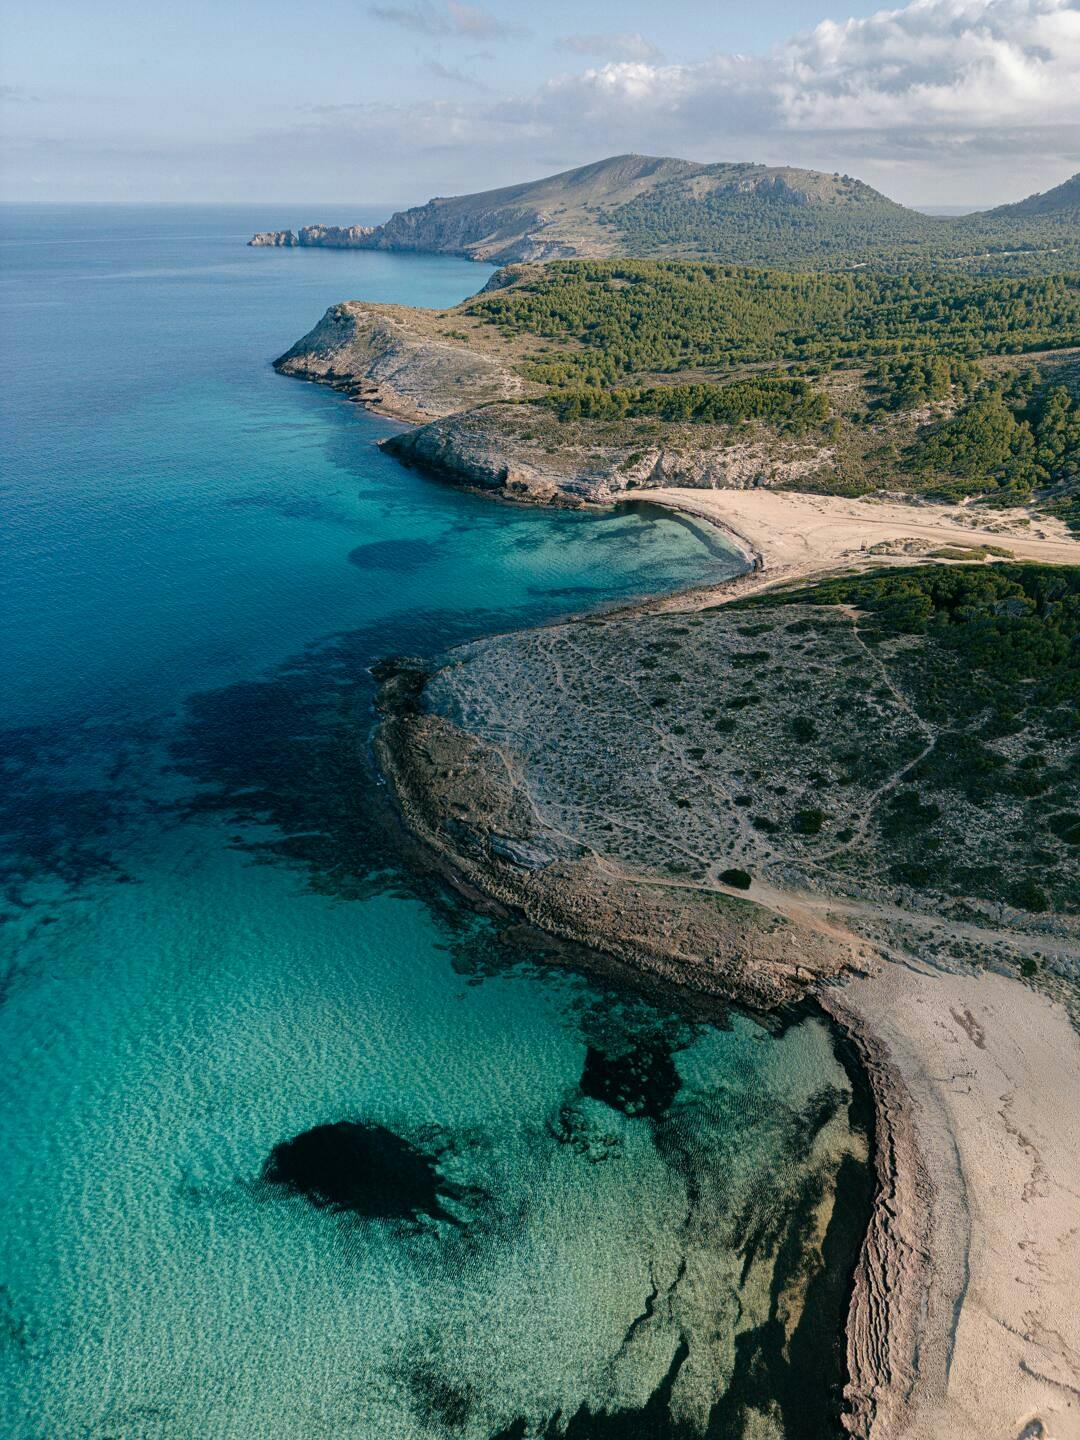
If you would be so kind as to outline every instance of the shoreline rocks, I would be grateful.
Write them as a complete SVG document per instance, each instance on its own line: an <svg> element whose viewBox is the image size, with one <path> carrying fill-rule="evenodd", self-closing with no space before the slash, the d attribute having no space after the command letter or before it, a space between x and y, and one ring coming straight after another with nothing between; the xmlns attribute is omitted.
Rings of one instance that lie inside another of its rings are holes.
<svg viewBox="0 0 1080 1440"><path fill-rule="evenodd" d="M300 243L296 234L291 230L276 230L272 231L257 232L248 243L248 247L265 248L295 248Z"/></svg>

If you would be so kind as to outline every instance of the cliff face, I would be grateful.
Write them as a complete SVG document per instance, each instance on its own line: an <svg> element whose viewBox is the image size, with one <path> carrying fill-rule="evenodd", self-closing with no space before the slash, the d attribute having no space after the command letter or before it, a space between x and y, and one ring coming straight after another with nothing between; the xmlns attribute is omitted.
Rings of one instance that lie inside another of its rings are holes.
<svg viewBox="0 0 1080 1440"><path fill-rule="evenodd" d="M394 214L385 224L369 230L364 227L308 227L300 232L300 243L312 245L344 244L365 248L459 254L494 263L540 260L606 253L613 247L597 217L598 207L624 203L663 179L702 168L688 162L633 155L617 157L539 180L470 195L434 198L423 205Z"/></svg>
<svg viewBox="0 0 1080 1440"><path fill-rule="evenodd" d="M278 230L276 231L257 232L247 244L252 247L262 247L290 248L298 246L298 237L292 230Z"/></svg>
<svg viewBox="0 0 1080 1440"><path fill-rule="evenodd" d="M514 397L523 391L522 381L496 358L441 337L432 329L431 313L406 308L350 302L330 307L317 325L274 363L278 372L330 384L385 414L419 424L454 413L466 404L480 404Z"/></svg>
<svg viewBox="0 0 1080 1440"><path fill-rule="evenodd" d="M571 241L542 238L542 234L552 223L553 216L529 206L475 207L449 201L433 200L424 206L394 215L374 236L373 245L381 249L462 254L478 260L496 263L570 257L579 252Z"/></svg>
<svg viewBox="0 0 1080 1440"><path fill-rule="evenodd" d="M538 238L552 218L537 210L517 208L471 211L448 201L432 201L421 207L396 214L379 227L314 225L302 227L297 238L280 242L256 237L250 244L289 243L311 248L374 249L402 252L445 253L496 263L568 258L580 253L574 242Z"/></svg>
<svg viewBox="0 0 1080 1440"><path fill-rule="evenodd" d="M472 488L496 491L511 499L576 506L603 502L656 488L745 489L808 476L828 465L833 453L819 444L795 441L732 441L717 428L696 425L691 436L672 428L670 443L642 442L630 432L620 439L602 436L595 426L554 422L533 406L491 405L443 417L384 442L384 447L403 462Z"/></svg>
<svg viewBox="0 0 1080 1440"><path fill-rule="evenodd" d="M368 243L374 233L373 228L360 225L340 226L313 225L302 227L299 233L298 242L300 246L314 248L336 248L341 249L376 248Z"/></svg>

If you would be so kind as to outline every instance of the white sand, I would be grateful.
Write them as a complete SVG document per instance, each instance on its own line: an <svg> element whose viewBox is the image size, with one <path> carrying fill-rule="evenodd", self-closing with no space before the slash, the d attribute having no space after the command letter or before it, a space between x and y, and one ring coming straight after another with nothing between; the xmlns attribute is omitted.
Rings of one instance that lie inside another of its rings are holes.
<svg viewBox="0 0 1080 1440"><path fill-rule="evenodd" d="M708 519L726 531L762 569L761 582L767 584L853 565L857 566L919 563L920 555L873 556L868 553L870 546L914 540L936 546L952 545L973 546L988 544L1008 548L1016 559L1060 563L1080 563L1080 539L1071 537L1062 522L1042 516L1032 520L1025 510L990 511L961 505L911 505L899 501L853 500L763 489L709 490L663 488L646 492L648 500Z"/></svg>
<svg viewBox="0 0 1080 1440"><path fill-rule="evenodd" d="M1080 1436L1080 1040L1061 1007L1019 982L998 974L953 975L916 965L887 963L872 977L853 979L834 993L838 1016L871 1033L909 1099L916 1147L930 1185L900 1184L897 1194L909 1244L929 1247L929 1285L917 1367L915 1404L906 1416L898 1406L882 1433L920 1440L1074 1440Z"/></svg>

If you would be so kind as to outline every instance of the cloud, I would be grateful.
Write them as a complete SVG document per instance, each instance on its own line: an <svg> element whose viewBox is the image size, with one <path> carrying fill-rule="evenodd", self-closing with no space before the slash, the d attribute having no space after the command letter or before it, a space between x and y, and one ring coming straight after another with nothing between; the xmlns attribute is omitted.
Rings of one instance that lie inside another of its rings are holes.
<svg viewBox="0 0 1080 1440"><path fill-rule="evenodd" d="M855 168L874 184L893 184L908 195L955 194L956 171L973 165L997 187L1023 185L1029 177L1026 159L1035 156L1039 183L1054 183L1080 164L1080 0L913 0L907 6L841 22L828 21L782 42L763 55L717 54L683 65L625 57L552 78L530 95L509 97L493 105L485 118L565 153L587 137L592 155L635 149L699 159L750 159L844 170Z"/></svg>
<svg viewBox="0 0 1080 1440"><path fill-rule="evenodd" d="M158 194L160 173L184 172L191 195L321 200L328 195L415 200L508 184L630 150L702 160L750 160L851 172L902 201L993 204L1055 185L1080 167L1080 0L919 0L863 18L824 23L754 56L719 53L685 64L666 63L654 55L584 51L595 37L570 36L564 54L585 54L576 71L509 95L466 91L476 54L505 36L505 26L486 10L434 0L382 0L374 11L387 21L458 47L427 68L451 91L429 82L391 103L332 95L284 115L276 103L222 136L202 137L167 128L159 140L124 123L122 155L113 136L65 124L62 136L46 133L39 104L6 106L0 165L8 194L33 193L41 175L56 196L93 198L94 176L114 173L133 193ZM504 84L501 66L476 71L493 86Z"/></svg>
<svg viewBox="0 0 1080 1440"><path fill-rule="evenodd" d="M600 34L572 34L559 37L555 42L555 49L573 54L612 57L634 61L654 61L660 58L660 50L638 32Z"/></svg>
<svg viewBox="0 0 1080 1440"><path fill-rule="evenodd" d="M513 38L529 33L524 26L506 23L481 6L447 0L445 5L437 5L431 0L416 0L410 5L371 5L368 10L376 18L408 30L434 37L460 37L491 40Z"/></svg>
<svg viewBox="0 0 1080 1440"><path fill-rule="evenodd" d="M691 63L665 63L656 59L608 58L572 73L555 76L530 93L411 105L367 122L396 132L416 175L429 174L440 193L450 193L451 178L468 177L465 189L481 188L631 150L703 160L749 160L848 171L903 200L995 202L1050 187L1080 167L1080 0L913 0L906 6L839 23L830 21L785 40L763 55L715 54Z"/></svg>
<svg viewBox="0 0 1080 1440"><path fill-rule="evenodd" d="M487 91L490 87L474 75L457 67L449 66L435 59L429 59L424 62L424 69L434 77L449 83L457 84L481 91Z"/></svg>
<svg viewBox="0 0 1080 1440"><path fill-rule="evenodd" d="M795 132L925 130L1080 123L1080 0L914 0L906 7L840 23L827 21L755 58L721 53L691 64L664 65L635 59L615 60L573 76L552 79L522 109L596 123L648 118L664 130L702 135L756 131Z"/></svg>

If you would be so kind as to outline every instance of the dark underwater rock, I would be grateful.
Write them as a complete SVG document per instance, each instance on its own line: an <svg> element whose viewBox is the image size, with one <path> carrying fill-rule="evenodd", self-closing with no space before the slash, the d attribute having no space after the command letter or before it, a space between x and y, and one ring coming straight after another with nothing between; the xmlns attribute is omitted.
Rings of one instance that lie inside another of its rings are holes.
<svg viewBox="0 0 1080 1440"><path fill-rule="evenodd" d="M366 1219L413 1220L424 1214L437 1218L451 1218L441 1205L437 1157L424 1152L390 1130L375 1124L345 1120L317 1126L275 1146L263 1169L263 1181L307 1198L316 1207L351 1213Z"/></svg>
<svg viewBox="0 0 1080 1440"><path fill-rule="evenodd" d="M588 1048L580 1084L581 1094L600 1100L632 1117L661 1118L670 1107L681 1086L681 1082L670 1048L661 1044L640 1044L625 1053L612 1056L592 1046Z"/></svg>

